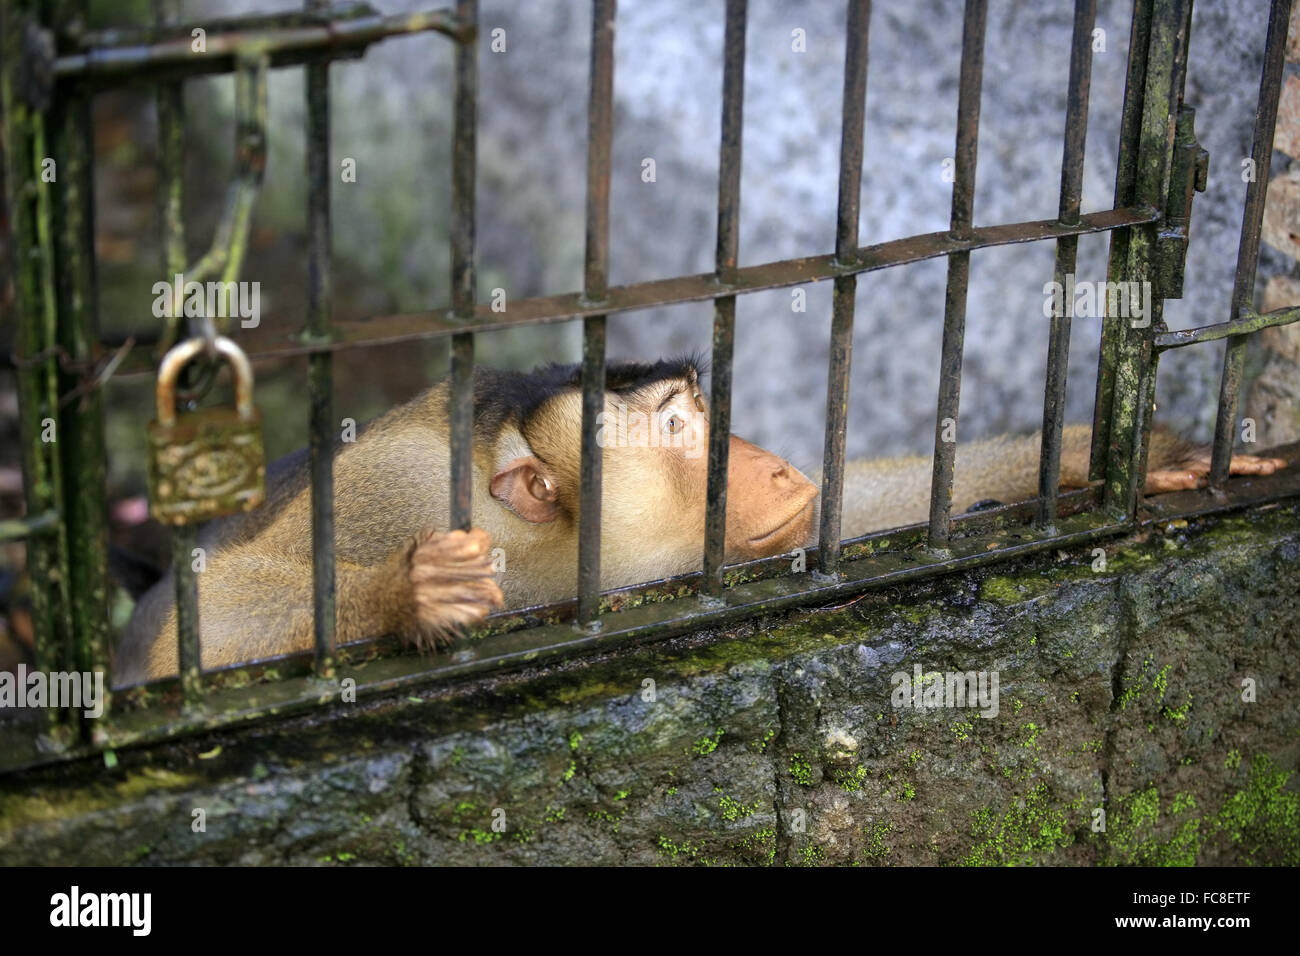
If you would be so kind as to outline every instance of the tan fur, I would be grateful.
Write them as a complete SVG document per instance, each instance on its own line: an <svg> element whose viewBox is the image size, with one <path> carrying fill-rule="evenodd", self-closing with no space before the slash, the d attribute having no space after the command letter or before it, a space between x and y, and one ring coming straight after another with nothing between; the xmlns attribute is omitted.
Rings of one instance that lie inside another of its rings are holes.
<svg viewBox="0 0 1300 956"><path fill-rule="evenodd" d="M933 461L928 455L890 459L853 461L846 464L843 496L842 533L844 538L927 521ZM958 515L986 498L1008 504L1037 498L1041 434L1036 432L1025 436L1004 436L958 444L954 468L953 513ZM1165 429L1154 428L1148 452L1146 494L1203 486L1209 467L1209 450L1194 445ZM1087 487L1092 428L1087 425L1068 425L1063 429L1060 486L1065 489ZM1235 455L1230 466L1231 474L1269 474L1287 464L1282 459Z"/></svg>
<svg viewBox="0 0 1300 956"><path fill-rule="evenodd" d="M581 406L577 390L568 390L547 401L526 423L526 435L508 423L490 447L478 441L473 452L472 533L448 532L446 385L441 384L379 418L336 454L334 471L338 643L395 633L421 645L433 645L504 603L516 607L570 598L576 585ZM208 669L310 649L313 643L310 496L300 465L271 484L266 506L251 514L214 523L200 534L208 566L198 577L202 667ZM683 448L606 446L603 455L601 586L606 589L699 569L703 544L707 470L707 454L687 455ZM816 488L784 460L733 437L727 508L729 561L785 552L805 542L811 527ZM113 678L119 686L177 673L173 579L168 575L141 600L118 649ZM540 523L520 517L490 493L493 476L520 459L531 461L555 490L558 516ZM673 408L706 421L696 381L661 382L628 402L654 413L665 396ZM499 585L492 575L493 550L499 548L506 566ZM703 426L697 447L707 450L707 425ZM606 415L618 411L611 397Z"/></svg>

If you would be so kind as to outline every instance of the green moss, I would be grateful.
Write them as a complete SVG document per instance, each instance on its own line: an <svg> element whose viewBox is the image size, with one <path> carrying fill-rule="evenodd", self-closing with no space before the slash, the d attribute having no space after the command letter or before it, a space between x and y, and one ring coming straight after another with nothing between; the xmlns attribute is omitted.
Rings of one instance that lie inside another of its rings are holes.
<svg viewBox="0 0 1300 956"><path fill-rule="evenodd" d="M657 838L656 844L660 853L673 860L683 856L692 860L697 859L702 848L701 844L693 844L689 841L676 842L661 834Z"/></svg>
<svg viewBox="0 0 1300 956"><path fill-rule="evenodd" d="M1261 850L1270 850L1289 866L1300 865L1300 796L1285 789L1292 772L1277 767L1269 756L1261 754L1255 757L1251 766L1251 777L1247 787L1231 796L1220 809L1216 819L1217 825L1231 841L1241 847L1248 861L1253 861Z"/></svg>
<svg viewBox="0 0 1300 956"><path fill-rule="evenodd" d="M808 844L799 851L799 857L802 865L807 866L819 866L825 861L825 853L822 848L814 844Z"/></svg>
<svg viewBox="0 0 1300 956"><path fill-rule="evenodd" d="M969 739L971 731L973 730L973 722L966 720L961 720L953 723L950 728L958 741L963 742Z"/></svg>
<svg viewBox="0 0 1300 956"><path fill-rule="evenodd" d="M1019 746L1025 749L1037 750L1041 750L1040 746L1037 742L1037 738L1043 729L1033 722L1028 722L1021 725L1021 730L1025 732L1026 736Z"/></svg>
<svg viewBox="0 0 1300 956"><path fill-rule="evenodd" d="M739 842L738 847L751 855L756 851L760 856L760 860L768 865L774 864L777 846L776 837L776 829L772 826L767 826L746 837Z"/></svg>
<svg viewBox="0 0 1300 956"><path fill-rule="evenodd" d="M776 735L776 730L770 727L765 733L763 737L750 743L750 749L759 754L763 754L771 741Z"/></svg>
<svg viewBox="0 0 1300 956"><path fill-rule="evenodd" d="M725 731L721 728L717 728L713 735L704 737L694 742L691 748L691 752L696 756L705 756L715 751Z"/></svg>
<svg viewBox="0 0 1300 956"><path fill-rule="evenodd" d="M891 851L889 847L885 845L884 839L893 829L890 823L878 822L864 828L865 846L863 852L864 861L872 865L883 865L887 859Z"/></svg>
<svg viewBox="0 0 1300 956"><path fill-rule="evenodd" d="M1192 695L1188 691L1183 705L1177 708L1173 708L1167 705L1162 708L1162 714L1168 719L1175 722L1182 722L1187 720L1192 704Z"/></svg>
<svg viewBox="0 0 1300 956"><path fill-rule="evenodd" d="M750 816L759 810L762 805L762 801L757 801L751 805L746 805L729 796L723 795L719 801L719 810L722 817L725 821L734 822Z"/></svg>
<svg viewBox="0 0 1300 956"><path fill-rule="evenodd" d="M800 753L793 753L790 758L788 770L795 783L805 787L812 787L814 782L811 767Z"/></svg>
<svg viewBox="0 0 1300 956"><path fill-rule="evenodd" d="M1234 770L1239 767L1241 760L1241 752L1236 748L1232 748L1228 753L1225 759L1225 769Z"/></svg>
<svg viewBox="0 0 1300 956"><path fill-rule="evenodd" d="M1068 830L1066 817L1062 810L1052 804L1047 785L1041 782L998 817L988 806L971 813L971 834L976 843L961 861L962 865L1031 865L1048 860L1055 851L1071 845L1075 836Z"/></svg>
<svg viewBox="0 0 1300 956"><path fill-rule="evenodd" d="M866 767L858 766L849 771L837 769L834 773L835 782L846 792L852 793L860 791L867 775Z"/></svg>

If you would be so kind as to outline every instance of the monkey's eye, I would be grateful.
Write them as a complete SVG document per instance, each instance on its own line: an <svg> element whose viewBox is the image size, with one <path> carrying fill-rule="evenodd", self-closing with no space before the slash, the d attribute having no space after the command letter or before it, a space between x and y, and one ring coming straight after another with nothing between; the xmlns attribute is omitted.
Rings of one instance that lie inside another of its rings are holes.
<svg viewBox="0 0 1300 956"><path fill-rule="evenodd" d="M678 434L684 430L685 422L681 415L675 413L665 419L663 423L663 429L666 433L674 435Z"/></svg>

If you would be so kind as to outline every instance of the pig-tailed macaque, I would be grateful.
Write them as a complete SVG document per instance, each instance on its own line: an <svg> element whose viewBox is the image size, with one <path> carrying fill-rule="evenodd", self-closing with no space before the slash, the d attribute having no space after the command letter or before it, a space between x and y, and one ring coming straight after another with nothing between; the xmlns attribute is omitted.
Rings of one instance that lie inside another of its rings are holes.
<svg viewBox="0 0 1300 956"><path fill-rule="evenodd" d="M519 607L571 598L576 584L581 432L581 367L551 365L529 373L475 370L472 531L449 531L447 385L443 382L379 418L334 454L338 643L393 633L421 647L434 647L501 606ZM707 478L708 420L697 363L610 364L600 441L603 448L601 587L607 589L699 570L703 548ZM268 501L251 514L212 522L199 535L207 566L198 576L202 667L208 669L310 649L313 642L312 561L307 457L302 451L268 468ZM784 553L816 543L818 487L786 460L732 435L727 489L726 560L734 562ZM842 533L845 538L927 519L931 459L918 457L848 463L845 479ZM955 469L954 513L987 498L1009 503L1037 495L1039 437L1033 435L959 444ZM141 599L118 650L113 678L120 686L177 673L173 579L168 574ZM1209 452L1158 429L1153 434L1146 487L1148 493L1196 487L1209 471ZM1090 428L1070 425L1064 435L1060 484L1066 488L1086 487ZM1286 464L1281 459L1233 456L1232 474L1267 474Z"/></svg>
<svg viewBox="0 0 1300 956"><path fill-rule="evenodd" d="M434 646L503 605L518 607L570 598L576 585L582 413L580 367L551 365L527 374L476 368L474 388L472 531L449 531L447 385L444 381L382 416L334 453L338 643L393 633L423 647ZM707 412L695 361L609 365L601 436L603 451L601 585L604 590L699 569L704 539L708 436ZM312 561L307 457L301 452L268 468L267 502L254 512L205 525L198 542L206 551L206 567L198 576L202 666L207 669L309 649L313 643ZM732 435L726 513L726 559L740 561L787 552L806 543L813 531L817 487L782 458ZM118 650L113 679L122 685L177 673L173 579L168 574L141 599ZM499 556L506 568L497 580L493 566Z"/></svg>

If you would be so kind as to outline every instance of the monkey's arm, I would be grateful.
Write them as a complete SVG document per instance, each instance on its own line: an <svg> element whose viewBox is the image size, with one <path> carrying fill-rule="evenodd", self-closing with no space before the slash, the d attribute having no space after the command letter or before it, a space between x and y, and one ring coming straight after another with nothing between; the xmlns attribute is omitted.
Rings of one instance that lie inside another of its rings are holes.
<svg viewBox="0 0 1300 956"><path fill-rule="evenodd" d="M368 567L341 560L336 564L336 643L394 634L424 647L446 640L460 628L480 619L490 606L500 606L503 596L492 575L488 536L480 530L439 533L427 528L382 563ZM244 543L216 553L199 578L200 640L202 667L208 669L311 649L314 642L311 554L284 554ZM175 605L168 603L139 660L126 653L115 677L121 684L173 675L178 671Z"/></svg>
<svg viewBox="0 0 1300 956"><path fill-rule="evenodd" d="M843 495L842 536L848 538L884 529L927 521L932 469L931 457L914 456L894 459L857 460L846 463ZM954 469L953 514L965 512L978 502L989 499L1009 503L1037 498L1041 433L1022 436L1004 436L958 444ZM1202 486L1210 466L1210 449L1185 441L1173 432L1157 427L1152 432L1144 492L1150 494ZM1091 439L1090 425L1070 425L1063 428L1060 485L1064 489L1087 487ZM1234 454L1230 466L1230 474L1269 474L1287 464L1281 459Z"/></svg>

